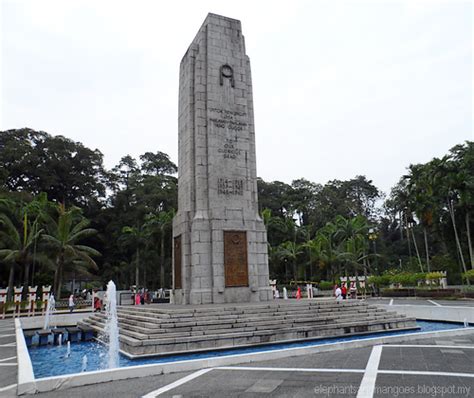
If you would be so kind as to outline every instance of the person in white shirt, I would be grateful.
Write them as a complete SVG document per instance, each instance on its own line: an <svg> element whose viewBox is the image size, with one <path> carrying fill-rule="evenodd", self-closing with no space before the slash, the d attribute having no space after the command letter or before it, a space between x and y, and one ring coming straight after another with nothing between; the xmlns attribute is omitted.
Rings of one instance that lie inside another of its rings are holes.
<svg viewBox="0 0 474 398"><path fill-rule="evenodd" d="M69 306L68 304L70 312L71 313L72 313L75 305L74 300L74 296L72 293L69 298Z"/></svg>
<svg viewBox="0 0 474 398"><path fill-rule="evenodd" d="M336 284L336 288L334 293L337 301L338 301L338 302L342 300L342 293L341 288L337 285Z"/></svg>

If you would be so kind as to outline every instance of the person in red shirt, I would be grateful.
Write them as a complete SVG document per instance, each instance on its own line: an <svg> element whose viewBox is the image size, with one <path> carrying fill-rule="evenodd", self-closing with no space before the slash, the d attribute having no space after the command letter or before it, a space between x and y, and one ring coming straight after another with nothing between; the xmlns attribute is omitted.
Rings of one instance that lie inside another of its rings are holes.
<svg viewBox="0 0 474 398"><path fill-rule="evenodd" d="M347 289L345 284L342 284L342 286L341 291L343 299L346 299L347 293Z"/></svg>
<svg viewBox="0 0 474 398"><path fill-rule="evenodd" d="M302 295L301 294L301 289L298 285L296 296L296 299L301 299Z"/></svg>

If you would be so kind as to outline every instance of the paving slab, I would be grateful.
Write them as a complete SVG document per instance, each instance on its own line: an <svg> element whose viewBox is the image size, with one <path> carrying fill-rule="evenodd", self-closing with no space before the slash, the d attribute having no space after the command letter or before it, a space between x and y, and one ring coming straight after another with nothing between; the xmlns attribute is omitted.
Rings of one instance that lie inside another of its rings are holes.
<svg viewBox="0 0 474 398"><path fill-rule="evenodd" d="M15 329L14 319L8 318L6 319L0 320L0 397L4 398L16 396L16 387L5 389L10 386L17 384L17 359Z"/></svg>
<svg viewBox="0 0 474 398"><path fill-rule="evenodd" d="M467 378L435 376L403 375L402 379L399 375L392 375L378 374L374 398L386 398L390 397L407 398L421 397L466 398L471 397L474 390L474 378Z"/></svg>

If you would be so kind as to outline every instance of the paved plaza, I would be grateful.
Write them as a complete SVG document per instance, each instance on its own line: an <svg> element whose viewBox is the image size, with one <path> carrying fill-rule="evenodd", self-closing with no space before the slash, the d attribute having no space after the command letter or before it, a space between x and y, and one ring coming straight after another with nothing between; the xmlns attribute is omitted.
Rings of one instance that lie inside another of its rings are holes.
<svg viewBox="0 0 474 398"><path fill-rule="evenodd" d="M15 397L16 395L17 372L16 343L14 321L10 318L5 320L0 320L0 397Z"/></svg>
<svg viewBox="0 0 474 398"><path fill-rule="evenodd" d="M439 299L413 298L391 298L381 297L379 298L368 298L367 301L372 304L397 305L405 305L428 306L438 306L461 307L474 307L474 300L447 300Z"/></svg>

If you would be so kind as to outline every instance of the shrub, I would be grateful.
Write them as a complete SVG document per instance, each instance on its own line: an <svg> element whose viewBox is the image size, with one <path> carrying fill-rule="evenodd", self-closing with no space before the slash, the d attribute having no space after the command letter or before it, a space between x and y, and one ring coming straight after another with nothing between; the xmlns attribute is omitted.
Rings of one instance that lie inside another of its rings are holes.
<svg viewBox="0 0 474 398"><path fill-rule="evenodd" d="M425 273L417 273L403 272L405 273L400 273L392 276L390 280L391 283L399 283L403 285L404 286L417 286L417 282L420 280L425 280Z"/></svg>
<svg viewBox="0 0 474 398"><path fill-rule="evenodd" d="M426 279L429 280L437 280L442 278L445 276L440 272L431 272L426 274Z"/></svg>
<svg viewBox="0 0 474 398"><path fill-rule="evenodd" d="M391 280L391 275L385 274L384 275L378 276L370 276L368 279L368 285L373 284L378 287L388 286L390 284Z"/></svg>
<svg viewBox="0 0 474 398"><path fill-rule="evenodd" d="M334 283L329 281L321 281L319 284L319 289L322 290L332 290L334 285Z"/></svg>
<svg viewBox="0 0 474 398"><path fill-rule="evenodd" d="M474 269L472 269L468 271L462 274L462 275L465 280L469 280L470 282L474 282Z"/></svg>

